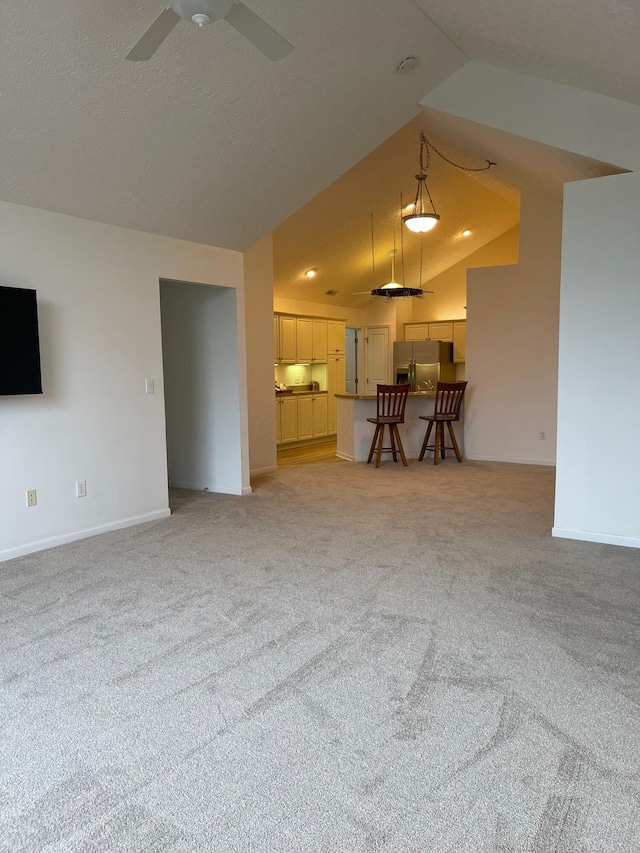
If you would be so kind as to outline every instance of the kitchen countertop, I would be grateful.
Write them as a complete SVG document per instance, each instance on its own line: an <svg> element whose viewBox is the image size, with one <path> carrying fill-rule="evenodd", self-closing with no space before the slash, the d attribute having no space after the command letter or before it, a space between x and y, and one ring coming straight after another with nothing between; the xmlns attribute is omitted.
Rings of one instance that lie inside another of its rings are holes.
<svg viewBox="0 0 640 853"><path fill-rule="evenodd" d="M279 391L275 392L275 397L284 396L294 396L313 395L325 394L329 393L325 390L312 391L308 390L306 391Z"/></svg>

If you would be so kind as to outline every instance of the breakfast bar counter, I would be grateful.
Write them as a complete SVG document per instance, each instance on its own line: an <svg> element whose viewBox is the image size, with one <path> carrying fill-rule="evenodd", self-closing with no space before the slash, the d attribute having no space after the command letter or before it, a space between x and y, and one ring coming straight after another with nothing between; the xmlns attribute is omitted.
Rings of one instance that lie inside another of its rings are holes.
<svg viewBox="0 0 640 853"><path fill-rule="evenodd" d="M377 401L376 395L336 394L337 406L337 446L336 455L349 461L366 462L376 426L367 421L367 417L375 417ZM405 421L399 428L405 454L408 460L418 458L428 423L420 419L420 415L428 415L434 412L435 393L425 393L417 392L408 394L405 412ZM463 411L459 421L453 424L455 435L462 454L464 453L463 442ZM428 453L424 460L433 459L432 453ZM386 432L384 445L388 445Z"/></svg>

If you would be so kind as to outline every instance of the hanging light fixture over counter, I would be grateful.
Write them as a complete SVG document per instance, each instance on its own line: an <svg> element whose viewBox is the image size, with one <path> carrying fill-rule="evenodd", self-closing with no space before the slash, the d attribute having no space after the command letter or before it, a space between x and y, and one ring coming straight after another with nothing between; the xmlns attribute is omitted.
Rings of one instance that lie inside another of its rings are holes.
<svg viewBox="0 0 640 853"><path fill-rule="evenodd" d="M425 233L429 231L436 225L440 218L437 212L427 184L427 171L431 162L431 151L450 165L462 171L473 172L486 171L497 164L489 160L485 161L487 165L479 168L465 167L454 162L442 154L427 138L421 131L420 136L420 145L419 160L420 172L415 177L418 183L415 199L413 206L413 212L403 216L402 220L410 230L416 233Z"/></svg>

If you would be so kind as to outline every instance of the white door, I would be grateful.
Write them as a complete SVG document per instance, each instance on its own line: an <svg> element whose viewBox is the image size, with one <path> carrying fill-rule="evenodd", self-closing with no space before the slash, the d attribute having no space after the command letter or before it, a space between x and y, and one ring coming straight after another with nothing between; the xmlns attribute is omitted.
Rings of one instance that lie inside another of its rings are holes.
<svg viewBox="0 0 640 853"><path fill-rule="evenodd" d="M365 393L375 394L377 384L390 384L390 360L389 337L389 326L384 327L370 327L365 330L365 372L366 376Z"/></svg>

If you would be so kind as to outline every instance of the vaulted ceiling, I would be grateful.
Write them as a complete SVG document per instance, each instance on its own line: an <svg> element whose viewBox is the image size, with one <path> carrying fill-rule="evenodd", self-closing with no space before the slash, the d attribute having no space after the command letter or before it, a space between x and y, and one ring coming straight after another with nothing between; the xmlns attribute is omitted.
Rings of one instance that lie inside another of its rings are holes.
<svg viewBox="0 0 640 853"><path fill-rule="evenodd" d="M0 199L242 251L280 224L372 152L375 159L382 143L405 145L412 164L402 186L379 170L370 174L371 183L409 191L417 157L417 126L423 126L457 146L462 157L484 156L476 133L465 147L450 134L445 120L419 113L418 99L472 57L635 102L640 99L640 67L634 58L640 37L640 6L627 0L538 0L331 0L246 0L250 5L295 46L289 58L272 64L223 21L200 30L182 21L148 63L126 62L126 53L163 7L161 0L6 0L0 6L0 144ZM478 183L477 193L507 202L500 226L509 220L509 189L496 183ZM354 242L368 244L367 221L354 212ZM399 61L410 54L418 58L415 72L403 75L394 71ZM418 115L418 124L409 126L404 143L390 138ZM451 194L458 178L449 176ZM484 146L494 151L495 138Z"/></svg>

